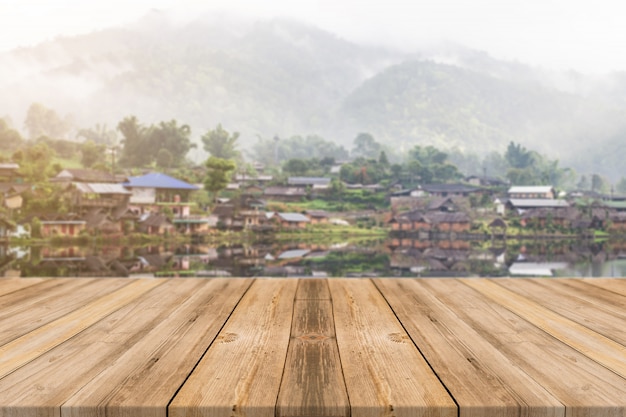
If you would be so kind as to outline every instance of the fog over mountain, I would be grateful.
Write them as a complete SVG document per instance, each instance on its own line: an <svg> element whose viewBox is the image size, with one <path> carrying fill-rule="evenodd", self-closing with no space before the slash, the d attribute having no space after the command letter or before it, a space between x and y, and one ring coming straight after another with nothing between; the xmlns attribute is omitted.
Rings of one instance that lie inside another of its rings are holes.
<svg viewBox="0 0 626 417"><path fill-rule="evenodd" d="M173 23L165 13L153 12L136 23L83 35L64 38L0 54L0 117L8 116L15 128L21 129L29 106L36 101L64 116L72 115L75 131L101 124L113 127L126 116L134 115L144 124L174 119L191 126L195 140L220 122L228 131L240 131L243 145L250 145L259 138L316 134L349 147L357 133L366 132L395 150L406 150L417 144L480 153L503 151L511 140L560 160L562 165L572 164L579 173L597 172L616 179L626 174L620 163L626 152L620 144L626 139L626 73L614 73L603 77L571 72L549 71L520 63L497 60L484 53L451 43L430 44L410 52L346 41L334 34L294 20L278 19L255 21L211 13L191 21Z"/></svg>

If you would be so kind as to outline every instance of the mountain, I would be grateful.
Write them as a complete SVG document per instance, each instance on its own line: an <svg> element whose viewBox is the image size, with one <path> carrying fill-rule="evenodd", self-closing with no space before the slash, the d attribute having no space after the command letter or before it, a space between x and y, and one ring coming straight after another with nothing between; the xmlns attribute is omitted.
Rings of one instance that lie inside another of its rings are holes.
<svg viewBox="0 0 626 417"><path fill-rule="evenodd" d="M626 74L613 74L602 78L571 72L563 73L534 68L518 62L499 61L484 53L453 44L439 44L407 54L388 48L356 44L307 24L281 19L254 22L230 16L205 15L186 23L176 23L160 12L154 12L134 24L73 37L61 38L30 48L23 48L0 55L0 94L5 98L0 115L7 114L19 128L31 103L39 102L63 115L72 114L76 130L101 125L116 126L125 116L134 115L144 124L174 119L191 126L195 140L220 122L228 131L240 131L243 145L255 143L257 136L266 137L316 134L348 146L359 132L368 132L398 154L417 144L459 149L479 153L504 150L511 140L560 160L562 165L572 162L580 169L591 169L614 177L622 174L618 163L609 171L588 158L606 143L620 143L617 138L626 137ZM613 146L618 155L626 156L626 150Z"/></svg>

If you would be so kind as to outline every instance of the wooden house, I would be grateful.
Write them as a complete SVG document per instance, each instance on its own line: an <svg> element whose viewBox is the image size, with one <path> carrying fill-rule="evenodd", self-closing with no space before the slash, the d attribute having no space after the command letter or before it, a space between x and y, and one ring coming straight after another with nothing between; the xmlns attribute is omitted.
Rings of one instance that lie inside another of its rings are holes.
<svg viewBox="0 0 626 417"><path fill-rule="evenodd" d="M190 216L190 207L193 203L189 200L192 193L200 189L200 187L169 176L161 173L151 173L146 175L138 177L130 177L127 182L123 184L125 188L129 189L131 193L129 204L138 214L158 211L167 206L173 213L175 218L184 218Z"/></svg>
<svg viewBox="0 0 626 417"><path fill-rule="evenodd" d="M41 236L45 238L48 237L74 237L79 235L82 231L86 229L87 223L84 219L70 218L68 219L41 220Z"/></svg>
<svg viewBox="0 0 626 417"><path fill-rule="evenodd" d="M554 188L550 186L513 186L509 188L507 195L511 199L554 199L556 195Z"/></svg>
<svg viewBox="0 0 626 417"><path fill-rule="evenodd" d="M175 233L175 226L163 213L147 213L141 216L137 224L137 230L142 233L153 235L166 235Z"/></svg>
<svg viewBox="0 0 626 417"><path fill-rule="evenodd" d="M67 169L63 169L63 170L50 180L52 182L63 182L67 183L71 182L76 183L115 183L119 182L116 177L108 172L90 169Z"/></svg>
<svg viewBox="0 0 626 417"><path fill-rule="evenodd" d="M303 213L308 217L309 217L311 224L328 224L329 222L329 213L325 211L321 210L308 210Z"/></svg>
<svg viewBox="0 0 626 417"><path fill-rule="evenodd" d="M111 183L74 183L71 188L71 204L79 211L84 211L95 208L111 209L117 207L127 207L132 193L121 184Z"/></svg>
<svg viewBox="0 0 626 417"><path fill-rule="evenodd" d="M427 214L427 219L431 226L431 228L441 232L455 232L457 233L469 231L471 226L471 220L467 214L462 212L445 213L443 212L433 212Z"/></svg>
<svg viewBox="0 0 626 417"><path fill-rule="evenodd" d="M306 227L310 222L310 218L304 214L298 213L275 213L271 218L272 221L280 227L287 228L294 228L301 229Z"/></svg>
<svg viewBox="0 0 626 417"><path fill-rule="evenodd" d="M263 193L263 198L266 199L275 201L292 202L302 201L302 199L306 198L307 194L306 190L302 188L294 187L273 186L273 187L266 187Z"/></svg>

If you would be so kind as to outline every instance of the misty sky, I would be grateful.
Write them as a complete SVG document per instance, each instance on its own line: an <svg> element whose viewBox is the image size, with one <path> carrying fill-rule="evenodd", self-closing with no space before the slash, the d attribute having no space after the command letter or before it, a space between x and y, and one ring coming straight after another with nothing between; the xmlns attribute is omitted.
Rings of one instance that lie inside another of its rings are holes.
<svg viewBox="0 0 626 417"><path fill-rule="evenodd" d="M432 0L428 2L401 0L267 0L212 0L208 1L180 0L0 0L0 51L30 45L62 35L78 34L134 21L154 9L175 12L179 18L185 19L208 10L227 10L252 16L266 18L275 16L294 17L314 24L347 39L393 45L409 50L414 46L433 41L448 40L486 51L497 58L514 59L530 64L550 68L602 73L617 70L626 70L626 56L624 52L626 40L626 25L618 2L614 0L579 1L575 0Z"/></svg>

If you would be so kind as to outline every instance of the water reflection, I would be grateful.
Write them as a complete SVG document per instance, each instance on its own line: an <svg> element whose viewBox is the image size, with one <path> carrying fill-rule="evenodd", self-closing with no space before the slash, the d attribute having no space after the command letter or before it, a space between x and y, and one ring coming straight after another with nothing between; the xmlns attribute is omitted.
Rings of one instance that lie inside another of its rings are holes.
<svg viewBox="0 0 626 417"><path fill-rule="evenodd" d="M375 276L442 277L489 276L622 277L626 277L626 242L537 241L529 240L520 242L450 241L436 241L405 239L391 239L357 244L264 243L214 246L201 244L174 246L169 245L137 247L103 246L86 247L76 246L34 246L30 247L0 246L0 274L5 276L40 277L106 277L243 276L291 277L296 276L323 277L371 277Z"/></svg>

